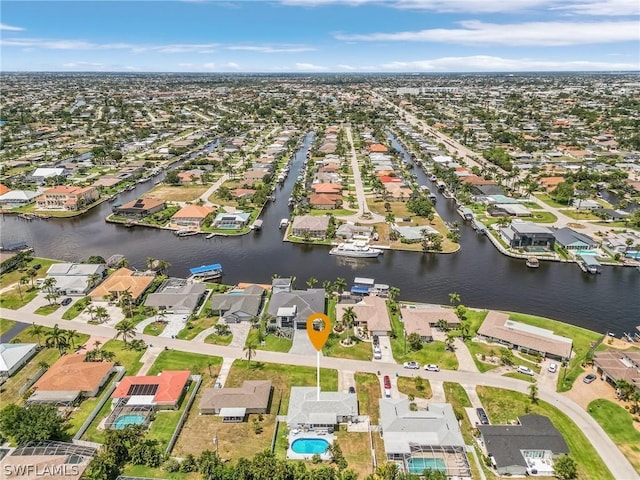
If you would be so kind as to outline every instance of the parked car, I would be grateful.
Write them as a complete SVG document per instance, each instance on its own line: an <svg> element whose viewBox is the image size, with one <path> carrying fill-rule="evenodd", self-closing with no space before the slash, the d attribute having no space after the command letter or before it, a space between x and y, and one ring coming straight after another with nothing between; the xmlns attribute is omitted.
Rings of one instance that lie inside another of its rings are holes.
<svg viewBox="0 0 640 480"><path fill-rule="evenodd" d="M440 370L439 366L434 364L428 364L424 366L424 368L426 371L439 372Z"/></svg>
<svg viewBox="0 0 640 480"><path fill-rule="evenodd" d="M374 359L378 359L376 360L382 359L382 355L380 351L374 351Z"/></svg>
<svg viewBox="0 0 640 480"><path fill-rule="evenodd" d="M489 424L489 420L487 415L483 408L477 408L476 411L481 424L483 425L487 425Z"/></svg>
<svg viewBox="0 0 640 480"><path fill-rule="evenodd" d="M373 335L372 339L374 347L375 346L379 346L379 337L377 335Z"/></svg>
<svg viewBox="0 0 640 480"><path fill-rule="evenodd" d="M348 393L353 394L357 393L356 392L355 387L351 386L350 386L348 390Z"/></svg>
<svg viewBox="0 0 640 480"><path fill-rule="evenodd" d="M391 398L391 389L389 388L385 388L384 391L384 397L387 398Z"/></svg>
<svg viewBox="0 0 640 480"><path fill-rule="evenodd" d="M589 384L591 383L597 378L595 374L588 374L588 375L584 377L583 382Z"/></svg>
<svg viewBox="0 0 640 480"><path fill-rule="evenodd" d="M520 373L527 375L533 376L534 375L534 371L529 368L525 366L518 366L517 368L517 372Z"/></svg>
<svg viewBox="0 0 640 480"><path fill-rule="evenodd" d="M386 389L390 389L391 388L391 384L390 377L387 375L385 375L383 379L384 384L384 388Z"/></svg>
<svg viewBox="0 0 640 480"><path fill-rule="evenodd" d="M403 364L404 368L409 369L419 369L420 367L418 363L414 361L408 361Z"/></svg>
<svg viewBox="0 0 640 480"><path fill-rule="evenodd" d="M551 373L556 373L557 371L557 364L555 363L551 363L548 367L548 371Z"/></svg>
<svg viewBox="0 0 640 480"><path fill-rule="evenodd" d="M65 306L69 305L72 301L72 299L68 297L66 297L61 301L61 305L64 306Z"/></svg>

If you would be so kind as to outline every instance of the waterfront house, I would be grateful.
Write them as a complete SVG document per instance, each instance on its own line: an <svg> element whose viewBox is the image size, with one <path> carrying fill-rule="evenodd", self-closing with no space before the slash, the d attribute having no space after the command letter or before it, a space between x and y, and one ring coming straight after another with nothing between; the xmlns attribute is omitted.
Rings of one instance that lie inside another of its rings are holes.
<svg viewBox="0 0 640 480"><path fill-rule="evenodd" d="M578 198L575 198L572 203L572 207L578 210L598 210L603 208L603 205L594 200Z"/></svg>
<svg viewBox="0 0 640 480"><path fill-rule="evenodd" d="M251 321L258 316L262 306L265 292L265 289L257 285L251 285L240 292L234 291L228 293L212 295L211 300L211 310L218 313L221 320L227 323L238 323L242 321Z"/></svg>
<svg viewBox="0 0 640 480"><path fill-rule="evenodd" d="M310 206L317 209L334 209L340 207L342 204L342 196L339 194L313 194L308 197Z"/></svg>
<svg viewBox="0 0 640 480"><path fill-rule="evenodd" d="M271 324L283 328L306 329L307 318L313 313L326 311L325 300L326 292L322 289L308 289L306 290L274 291L269 303L268 312L271 318Z"/></svg>
<svg viewBox="0 0 640 480"><path fill-rule="evenodd" d="M308 234L311 238L324 239L326 236L329 224L329 216L321 216L301 215L294 218L291 229L291 235L298 237L303 237Z"/></svg>
<svg viewBox="0 0 640 480"><path fill-rule="evenodd" d="M30 176L31 180L36 183L41 184L45 183L48 178L52 178L66 176L67 172L65 168L59 167L39 167L41 168L36 168Z"/></svg>
<svg viewBox="0 0 640 480"><path fill-rule="evenodd" d="M572 342L570 338L554 334L551 330L533 326L511 320L507 314L494 311L489 311L484 321L478 330L477 335L480 339L498 343L523 352L564 361L570 359L572 351Z"/></svg>
<svg viewBox="0 0 640 480"><path fill-rule="evenodd" d="M341 184L337 183L316 183L311 186L311 188L315 194L341 194L342 190Z"/></svg>
<svg viewBox="0 0 640 480"><path fill-rule="evenodd" d="M29 359L35 355L37 345L33 343L2 343L0 346L0 377L9 377L19 370L23 365L27 363Z"/></svg>
<svg viewBox="0 0 640 480"><path fill-rule="evenodd" d="M155 279L155 275L151 275L146 272L135 272L129 269L123 267L115 271L100 284L97 288L90 292L93 301L99 301L107 297L115 296L117 299L125 291L129 292L133 301L138 302L144 293L151 285Z"/></svg>
<svg viewBox="0 0 640 480"><path fill-rule="evenodd" d="M333 392L320 392L318 401L318 387L291 387L289 406L286 419L287 424L290 430L296 429L322 431L332 430L337 424L352 422L358 420L358 405L357 396L351 393Z"/></svg>
<svg viewBox="0 0 640 480"><path fill-rule="evenodd" d="M555 241L555 237L553 231L549 228L531 222L515 220L508 226L499 230L504 241L512 248L518 248L531 249L531 247L536 247L553 252Z"/></svg>
<svg viewBox="0 0 640 480"><path fill-rule="evenodd" d="M207 217L215 212L214 207L196 205L192 204L193 205L188 205L182 208L172 216L170 222L171 226L178 227L182 229L187 228L199 230L204 224Z"/></svg>
<svg viewBox="0 0 640 480"><path fill-rule="evenodd" d="M39 196L38 192L33 191L21 190L11 190L1 195L0 196L0 207L7 208L13 208L22 206L27 205L35 201L35 199Z"/></svg>
<svg viewBox="0 0 640 480"><path fill-rule="evenodd" d="M65 263L55 263L50 266L47 272L47 278L51 278L55 279L54 291L62 295L84 295L107 275L105 264L87 264ZM97 283L91 281L95 276Z"/></svg>
<svg viewBox="0 0 640 480"><path fill-rule="evenodd" d="M281 292L290 292L292 288L292 280L290 277L282 278L272 278L272 290L271 288L273 294Z"/></svg>
<svg viewBox="0 0 640 480"><path fill-rule="evenodd" d="M342 224L337 228L336 233L336 237L344 239L350 239L354 237L366 237L367 239L371 237L373 233L373 227L361 225L356 225L352 223L347 222Z"/></svg>
<svg viewBox="0 0 640 480"><path fill-rule="evenodd" d="M201 304L206 294L207 290L205 285L201 283L188 283L186 280L178 278L168 278L162 284L155 292L148 295L145 300L144 305L167 313L178 314L190 314L195 311Z"/></svg>
<svg viewBox="0 0 640 480"><path fill-rule="evenodd" d="M199 413L202 415L217 415L223 418L223 422L241 422L250 414L264 414L268 413L272 390L272 385L270 380L263 380L249 381L245 380L240 388L207 388L203 390L199 404Z"/></svg>
<svg viewBox="0 0 640 480"><path fill-rule="evenodd" d="M560 455L568 454L569 450L562 435L546 416L532 414L521 416L517 425L478 425L481 446L499 475L514 476L534 475L553 476L554 472L553 468L554 460Z"/></svg>
<svg viewBox="0 0 640 480"><path fill-rule="evenodd" d="M211 226L216 229L241 229L247 224L250 219L251 215L250 213L239 211L234 212L236 213L228 213L224 212L217 214Z"/></svg>
<svg viewBox="0 0 640 480"><path fill-rule="evenodd" d="M113 213L118 216L133 218L142 218L153 214L163 210L166 208L166 202L160 199L149 197L145 198L143 197L126 203L120 206L113 206Z"/></svg>
<svg viewBox="0 0 640 480"><path fill-rule="evenodd" d="M251 169L244 173L243 177L243 181L249 184L252 184L258 182L262 182L266 175L270 175L270 171L266 169Z"/></svg>
<svg viewBox="0 0 640 480"><path fill-rule="evenodd" d="M133 406L137 405L141 406L152 407L155 409L178 409L181 399L186 392L188 383L190 379L191 372L187 370L177 371L165 370L158 375L148 376L126 376L120 381L111 396L115 401L124 400L128 406Z"/></svg>
<svg viewBox="0 0 640 480"><path fill-rule="evenodd" d="M608 350L595 353L593 362L596 373L603 379L615 387L619 381L625 381L633 385L640 390L640 352L636 351L628 351Z"/></svg>
<svg viewBox="0 0 640 480"><path fill-rule="evenodd" d="M40 196L36 200L36 208L42 210L57 210L76 211L91 203L95 202L99 197L99 192L97 188L92 187L58 186L44 190Z"/></svg>
<svg viewBox="0 0 640 480"><path fill-rule="evenodd" d="M597 248L598 244L595 240L588 236L572 229L568 227L563 227L553 231L557 244L562 247L568 250L589 250Z"/></svg>
<svg viewBox="0 0 640 480"><path fill-rule="evenodd" d="M392 329L385 298L380 297L373 295L362 297L362 300L355 304L339 303L336 306L336 321L341 321L345 309L351 307L356 315L355 325L366 329L372 335L387 336Z"/></svg>
<svg viewBox="0 0 640 480"><path fill-rule="evenodd" d="M63 355L52 365L46 371L33 386L34 394L30 396L27 402L31 404L36 403L47 403L71 405L81 397L95 397L101 388L107 381L114 370L115 362L86 362L86 354Z"/></svg>
<svg viewBox="0 0 640 480"><path fill-rule="evenodd" d="M449 477L470 478L472 473L467 459L465 442L451 404L429 402L428 407L423 410L412 410L408 399L379 399L380 417L380 434L383 440L386 459L399 465L407 473L420 474L429 467L442 471Z"/></svg>

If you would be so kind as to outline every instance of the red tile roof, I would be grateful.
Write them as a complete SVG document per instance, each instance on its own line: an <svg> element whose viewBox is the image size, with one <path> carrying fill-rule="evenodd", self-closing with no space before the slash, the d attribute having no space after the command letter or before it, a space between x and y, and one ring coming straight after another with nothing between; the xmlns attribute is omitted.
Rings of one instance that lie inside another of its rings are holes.
<svg viewBox="0 0 640 480"><path fill-rule="evenodd" d="M40 379L34 384L34 389L42 391L73 391L92 392L99 387L110 373L116 363L112 362L85 362L86 355L64 355L50 367Z"/></svg>
<svg viewBox="0 0 640 480"><path fill-rule="evenodd" d="M138 376L124 377L120 382L112 395L113 398L122 398L130 396L128 391L132 385L159 385L154 396L154 402L159 405L175 405L179 400L188 381L191 372L186 370L184 371L163 371L160 375L154 376Z"/></svg>
<svg viewBox="0 0 640 480"><path fill-rule="evenodd" d="M387 147L381 144L374 144L369 147L370 152L383 153L387 153L388 151Z"/></svg>

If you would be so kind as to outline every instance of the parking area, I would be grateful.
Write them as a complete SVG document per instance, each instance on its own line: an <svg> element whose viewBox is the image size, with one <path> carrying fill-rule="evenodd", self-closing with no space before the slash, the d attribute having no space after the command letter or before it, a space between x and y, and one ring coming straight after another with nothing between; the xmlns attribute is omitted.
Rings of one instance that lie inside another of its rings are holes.
<svg viewBox="0 0 640 480"><path fill-rule="evenodd" d="M395 363L392 352L390 338L387 336L378 336L378 340L381 354L381 358L374 358L373 362Z"/></svg>

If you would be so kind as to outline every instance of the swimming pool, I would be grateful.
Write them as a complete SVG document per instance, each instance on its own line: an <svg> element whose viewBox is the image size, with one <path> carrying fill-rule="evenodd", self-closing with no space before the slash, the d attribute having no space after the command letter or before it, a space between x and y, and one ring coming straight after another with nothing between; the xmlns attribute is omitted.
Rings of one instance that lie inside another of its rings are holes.
<svg viewBox="0 0 640 480"><path fill-rule="evenodd" d="M410 458L408 461L408 466L410 473L416 474L420 474L424 472L424 470L430 469L435 470L446 472L446 468L444 460L440 458Z"/></svg>
<svg viewBox="0 0 640 480"><path fill-rule="evenodd" d="M592 250L578 250L574 252L577 255L599 255L599 252Z"/></svg>
<svg viewBox="0 0 640 480"><path fill-rule="evenodd" d="M323 439L313 438L301 438L295 440L291 445L291 450L296 453L301 454L322 454L326 452L329 447L329 442Z"/></svg>
<svg viewBox="0 0 640 480"><path fill-rule="evenodd" d="M119 430L124 428L128 425L141 425L145 423L146 419L146 415L136 414L126 414L128 415L123 415L117 418L114 423L114 428Z"/></svg>
<svg viewBox="0 0 640 480"><path fill-rule="evenodd" d="M637 259L635 260L640 260L640 252L630 251L625 253L625 257L630 258Z"/></svg>

